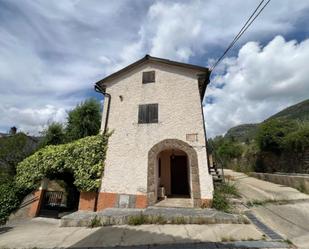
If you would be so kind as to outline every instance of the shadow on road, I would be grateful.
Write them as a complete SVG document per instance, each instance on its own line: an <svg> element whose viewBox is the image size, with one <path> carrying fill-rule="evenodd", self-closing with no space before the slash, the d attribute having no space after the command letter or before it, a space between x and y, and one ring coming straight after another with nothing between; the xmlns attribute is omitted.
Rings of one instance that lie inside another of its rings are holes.
<svg viewBox="0 0 309 249"><path fill-rule="evenodd" d="M0 235L5 233L13 229L13 227L5 226L7 227L0 227Z"/></svg>
<svg viewBox="0 0 309 249"><path fill-rule="evenodd" d="M126 246L127 249L128 246L137 245L139 246L133 248L144 248L143 245L147 245L152 244L152 245L161 244L168 244L175 243L179 244L188 243L195 243L199 242L198 240L183 238L182 237L164 233L160 233L160 228L156 231L145 231L145 226L143 230L138 227L103 227L98 230L70 247L70 248L95 247L103 247ZM175 248L175 244L173 244L173 248Z"/></svg>

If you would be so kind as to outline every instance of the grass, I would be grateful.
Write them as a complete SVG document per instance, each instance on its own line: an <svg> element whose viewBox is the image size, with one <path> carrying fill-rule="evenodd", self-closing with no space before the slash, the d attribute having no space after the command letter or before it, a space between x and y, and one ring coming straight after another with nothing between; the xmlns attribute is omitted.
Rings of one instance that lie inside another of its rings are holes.
<svg viewBox="0 0 309 249"><path fill-rule="evenodd" d="M222 237L221 240L221 242L232 242L237 240L231 237Z"/></svg>
<svg viewBox="0 0 309 249"><path fill-rule="evenodd" d="M232 206L229 200L230 197L240 197L240 195L236 186L235 185L228 182L226 182L219 185L216 185L215 187L213 199L213 203L212 207L218 210L225 212L231 212Z"/></svg>
<svg viewBox="0 0 309 249"><path fill-rule="evenodd" d="M90 223L88 227L93 228L102 226L102 223L100 219L96 216L90 221Z"/></svg>
<svg viewBox="0 0 309 249"><path fill-rule="evenodd" d="M186 224L185 218L181 216L178 217L174 218L173 217L172 223L175 224Z"/></svg>
<svg viewBox="0 0 309 249"><path fill-rule="evenodd" d="M282 205L287 204L291 201L287 200L279 200L268 199L264 200L257 200L247 201L246 204L248 207L259 206L263 206L267 204L272 204L270 203L275 204Z"/></svg>
<svg viewBox="0 0 309 249"><path fill-rule="evenodd" d="M141 213L140 215L134 216L130 216L128 219L128 224L130 225L132 225L137 226L135 225L149 224L149 220L147 216L146 216Z"/></svg>
<svg viewBox="0 0 309 249"><path fill-rule="evenodd" d="M145 224L157 224L161 225L168 224L177 224L175 225L183 224L212 224L210 220L202 217L198 217L197 219L194 219L193 223L191 223L189 219L185 217L181 216L171 218L167 218L163 216L159 215L151 216L145 215L141 213L140 215L132 216L129 217L127 223L129 225L135 226Z"/></svg>
<svg viewBox="0 0 309 249"><path fill-rule="evenodd" d="M236 239L230 236L231 237L223 237L221 238L221 242L228 242L243 241L255 241L257 240L249 237L249 238Z"/></svg>
<svg viewBox="0 0 309 249"><path fill-rule="evenodd" d="M303 193L308 194L309 194L307 190L306 192L306 187L304 183L302 181L299 185L298 187L297 185L297 190Z"/></svg>
<svg viewBox="0 0 309 249"><path fill-rule="evenodd" d="M292 241L288 240L290 239L286 239L283 241L290 245L293 245Z"/></svg>

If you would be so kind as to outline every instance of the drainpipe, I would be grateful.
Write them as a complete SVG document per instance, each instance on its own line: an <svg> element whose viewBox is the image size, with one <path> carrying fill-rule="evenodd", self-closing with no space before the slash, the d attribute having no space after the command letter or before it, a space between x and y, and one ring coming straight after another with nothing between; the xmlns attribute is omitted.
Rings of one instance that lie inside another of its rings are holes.
<svg viewBox="0 0 309 249"><path fill-rule="evenodd" d="M205 148L207 161L208 167L208 171L210 175L210 164L208 150L208 144L206 131L205 120L203 108L203 101L204 97L206 94L206 92L207 86L209 82L210 75L211 71L206 77L204 82L205 88L204 92L204 96L201 96L201 108L203 120L203 125L205 137Z"/></svg>
<svg viewBox="0 0 309 249"><path fill-rule="evenodd" d="M94 88L96 92L101 93L106 99L106 97L108 98L108 102L106 117L104 127L103 133L104 135L107 131L109 116L110 111L111 95L108 93L107 93L105 88L103 89L97 84L96 83Z"/></svg>
<svg viewBox="0 0 309 249"><path fill-rule="evenodd" d="M94 87L95 91L102 94L104 97L105 99L107 96L108 100L108 103L106 117L104 127L103 134L106 134L108 125L108 122L110 110L111 96L109 93L106 93L106 88L104 88L102 89L100 85L96 83ZM94 211L97 211L97 206L98 204L99 192L96 196L95 200L95 204ZM102 181L102 176L101 179ZM105 100L104 101L105 103ZM103 173L102 174L103 176Z"/></svg>

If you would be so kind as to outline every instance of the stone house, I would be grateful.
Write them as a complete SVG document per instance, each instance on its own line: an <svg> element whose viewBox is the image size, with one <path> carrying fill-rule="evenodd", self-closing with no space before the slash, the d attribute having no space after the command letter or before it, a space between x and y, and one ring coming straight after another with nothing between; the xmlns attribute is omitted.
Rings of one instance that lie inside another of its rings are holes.
<svg viewBox="0 0 309 249"><path fill-rule="evenodd" d="M72 212L77 210L98 211L108 208L144 208L148 206L207 207L211 205L213 196L213 179L210 173L206 144L206 138L202 106L202 101L209 79L209 72L208 68L147 56L96 83L95 90L105 95L102 119L102 132L113 131L109 139L102 182L99 192L78 192L73 184L74 178L70 173L58 175L56 179L65 181L68 189L61 191L50 188L50 183L53 179L43 179L40 188L26 197L15 216L37 216L60 217L62 212ZM63 206L63 196L66 196L67 203Z"/></svg>
<svg viewBox="0 0 309 249"><path fill-rule="evenodd" d="M146 55L145 57L99 81L95 84L96 90L101 92L105 97L102 119L102 131L112 131L108 146L104 174L97 202L97 210L113 207L121 207L144 208L150 205L156 205L173 199L184 200L187 206L194 207L207 206L211 205L213 194L213 182L208 166L205 129L202 108L202 101L209 79L209 69L204 67L167 60Z"/></svg>

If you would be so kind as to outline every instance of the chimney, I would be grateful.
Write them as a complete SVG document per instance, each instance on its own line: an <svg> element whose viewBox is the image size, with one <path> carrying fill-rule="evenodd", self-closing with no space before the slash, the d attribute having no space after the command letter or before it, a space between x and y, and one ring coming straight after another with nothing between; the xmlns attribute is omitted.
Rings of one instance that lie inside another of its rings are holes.
<svg viewBox="0 0 309 249"><path fill-rule="evenodd" d="M11 135L15 135L17 131L17 128L14 126L10 128L10 130L9 134Z"/></svg>

